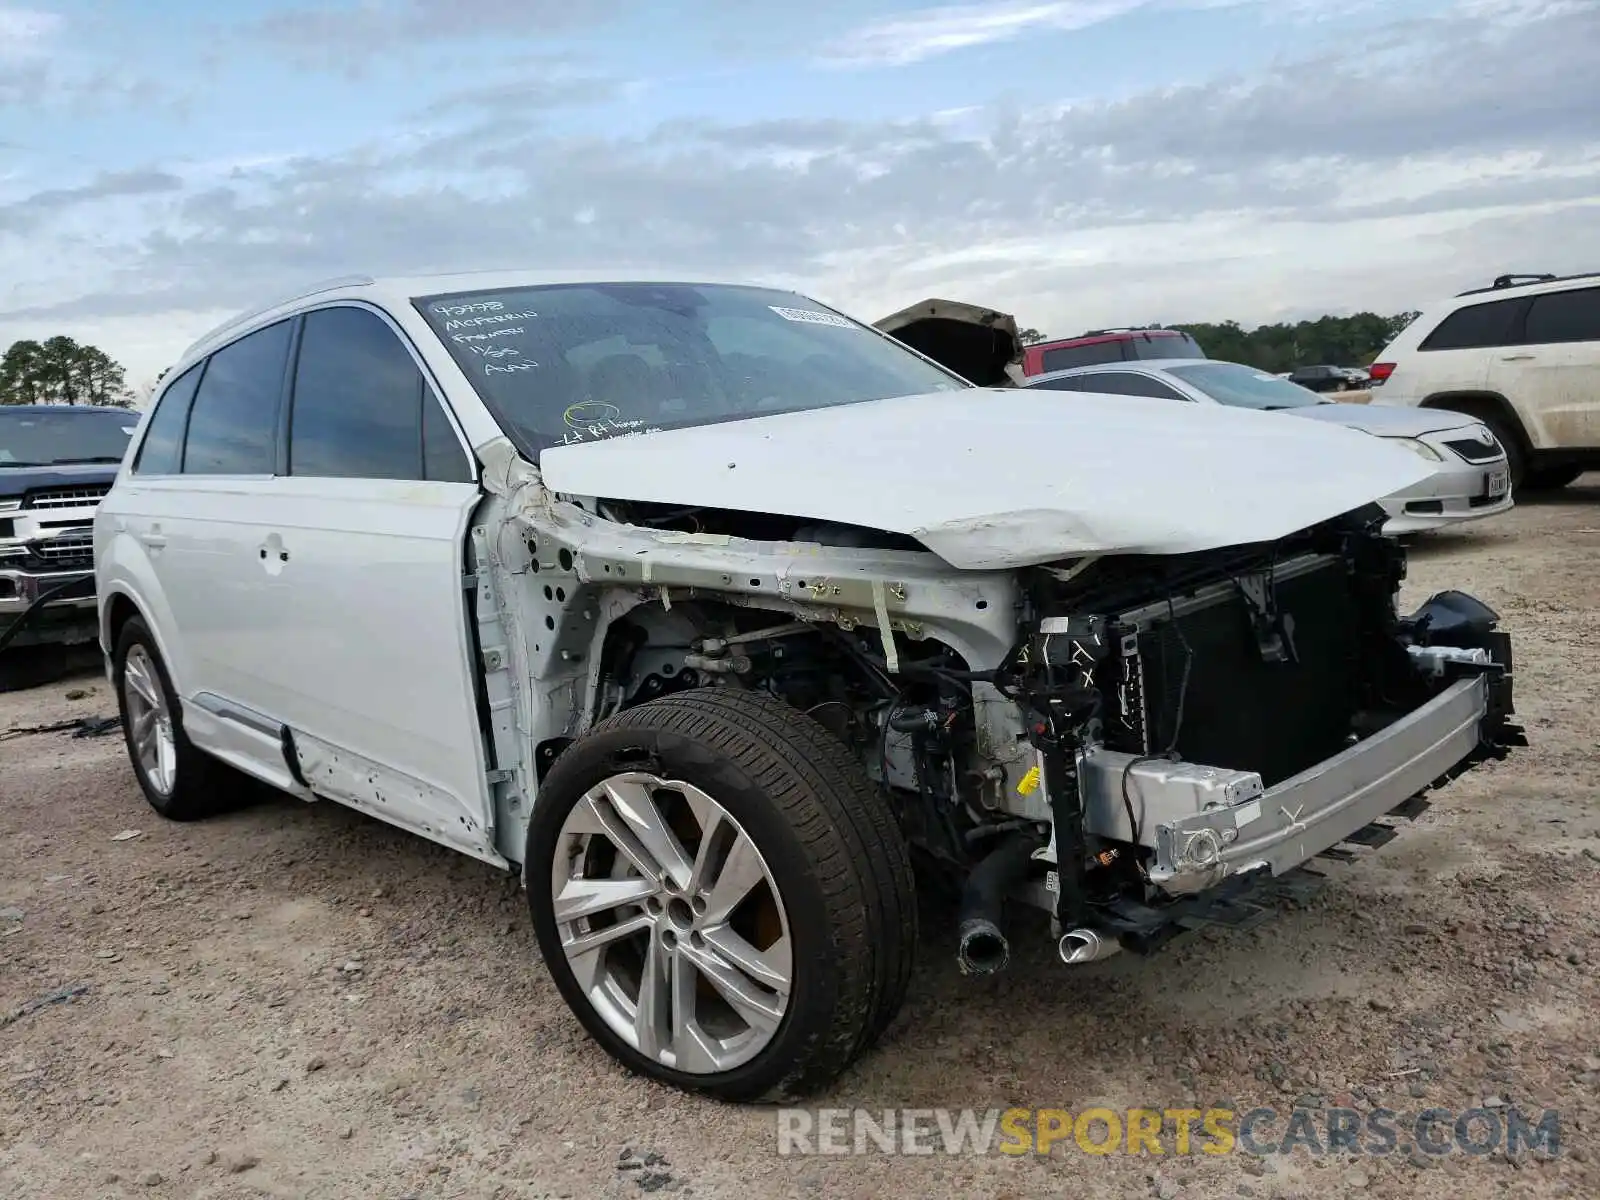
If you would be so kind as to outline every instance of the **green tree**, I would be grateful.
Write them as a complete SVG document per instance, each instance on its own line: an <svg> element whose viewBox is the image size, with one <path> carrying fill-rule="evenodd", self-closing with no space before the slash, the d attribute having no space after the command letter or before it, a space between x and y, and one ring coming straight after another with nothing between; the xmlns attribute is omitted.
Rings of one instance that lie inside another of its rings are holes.
<svg viewBox="0 0 1600 1200"><path fill-rule="evenodd" d="M1018 335L1020 343L1025 346L1035 344L1046 340L1046 335L1034 327L1028 327L1020 330Z"/></svg>
<svg viewBox="0 0 1600 1200"><path fill-rule="evenodd" d="M1302 366L1325 364L1342 366L1369 365L1397 333L1417 317L1415 312L1385 317L1366 311L1348 316L1325 316L1295 323L1262 325L1248 331L1234 321L1173 326L1192 335L1211 358L1238 362L1276 373L1287 372Z"/></svg>
<svg viewBox="0 0 1600 1200"><path fill-rule="evenodd" d="M42 341L23 340L13 343L0 358L0 404L76 404L130 407L134 396L127 385L124 368L98 347L82 344L63 334Z"/></svg>

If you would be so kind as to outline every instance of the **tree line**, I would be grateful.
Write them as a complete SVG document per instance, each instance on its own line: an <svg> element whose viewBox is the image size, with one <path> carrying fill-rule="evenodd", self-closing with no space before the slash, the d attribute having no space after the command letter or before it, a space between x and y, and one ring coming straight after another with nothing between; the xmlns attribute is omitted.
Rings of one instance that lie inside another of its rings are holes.
<svg viewBox="0 0 1600 1200"><path fill-rule="evenodd" d="M1311 365L1367 366L1385 346L1419 314L1411 312L1385 316L1366 311L1348 316L1325 316L1292 324L1277 323L1246 330L1237 322L1177 324L1158 327L1178 329L1192 336L1210 358L1236 362L1278 374ZM1049 339L1034 328L1020 331L1025 345Z"/></svg>
<svg viewBox="0 0 1600 1200"><path fill-rule="evenodd" d="M23 339L13 343L0 358L0 405L42 404L132 406L133 393L127 384L124 367L97 346L82 344L62 334L40 341Z"/></svg>
<svg viewBox="0 0 1600 1200"><path fill-rule="evenodd" d="M1191 334L1210 358L1237 362L1276 373L1310 365L1366 366L1418 314L1411 312L1388 316L1363 311L1350 316L1325 316L1292 324L1278 323L1247 330L1235 321L1164 326ZM16 340L0 358L0 405L35 404L81 404L132 407L134 396L126 381L124 367L99 348L60 334L44 340ZM1020 331L1024 345L1052 339L1031 326Z"/></svg>

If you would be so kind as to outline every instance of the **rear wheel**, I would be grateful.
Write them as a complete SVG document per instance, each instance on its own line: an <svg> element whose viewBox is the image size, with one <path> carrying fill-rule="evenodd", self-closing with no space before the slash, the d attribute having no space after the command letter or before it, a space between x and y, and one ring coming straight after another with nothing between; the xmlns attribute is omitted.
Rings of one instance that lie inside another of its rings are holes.
<svg viewBox="0 0 1600 1200"><path fill-rule="evenodd" d="M113 677L128 754L136 777L151 807L168 819L183 821L205 817L232 805L219 791L220 765L192 745L183 730L181 710L165 666L149 630L140 617L130 617L121 628L113 657Z"/></svg>
<svg viewBox="0 0 1600 1200"><path fill-rule="evenodd" d="M664 698L614 716L563 752L541 785L529 831L526 864L530 905L543 956L562 995L591 1035L627 1067L676 1086L739 1101L801 1096L834 1078L881 1034L903 1001L916 942L916 908L907 847L884 800L845 748L818 723L764 693L709 688Z"/></svg>
<svg viewBox="0 0 1600 1200"><path fill-rule="evenodd" d="M1567 487L1578 479L1583 473L1582 467L1562 466L1561 467L1535 468L1528 471L1524 486L1525 490L1557 490Z"/></svg>

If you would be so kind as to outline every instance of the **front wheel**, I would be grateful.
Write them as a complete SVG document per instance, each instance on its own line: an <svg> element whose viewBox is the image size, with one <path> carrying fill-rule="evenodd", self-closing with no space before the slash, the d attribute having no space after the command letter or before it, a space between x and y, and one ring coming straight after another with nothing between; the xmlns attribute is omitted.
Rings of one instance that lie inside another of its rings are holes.
<svg viewBox="0 0 1600 1200"><path fill-rule="evenodd" d="M878 1037L903 1002L916 940L916 910L908 850L886 803L842 744L812 719L764 693L704 688L642 705L605 721L563 753L539 789L528 836L526 863L529 899L541 951L560 992L590 1034L626 1067L676 1086L741 1102L799 1096L831 1080Z"/></svg>

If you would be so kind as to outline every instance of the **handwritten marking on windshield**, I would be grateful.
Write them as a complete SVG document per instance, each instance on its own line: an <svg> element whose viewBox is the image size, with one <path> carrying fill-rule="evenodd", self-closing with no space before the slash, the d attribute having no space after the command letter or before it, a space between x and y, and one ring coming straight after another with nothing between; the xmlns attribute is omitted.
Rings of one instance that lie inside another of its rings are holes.
<svg viewBox="0 0 1600 1200"><path fill-rule="evenodd" d="M486 313L502 311L504 307L503 303L498 301L485 301L455 304L436 303L431 306L434 313L447 316L457 317L473 313Z"/></svg>
<svg viewBox="0 0 1600 1200"><path fill-rule="evenodd" d="M659 426L648 426L642 419L622 420L607 418L583 425L574 425L560 440L560 445L574 445L588 441L614 437L633 436L662 431ZM582 402L605 408L614 407L600 402ZM571 406L576 409L584 405Z"/></svg>
<svg viewBox="0 0 1600 1200"><path fill-rule="evenodd" d="M614 421L621 417L621 410L617 406L603 401L587 400L570 405L563 413L563 421L568 427L576 429L588 427L600 422Z"/></svg>
<svg viewBox="0 0 1600 1200"><path fill-rule="evenodd" d="M484 365L485 374L506 373L514 373L523 371L536 370L538 366L537 362L527 361L497 365L491 362Z"/></svg>
<svg viewBox="0 0 1600 1200"><path fill-rule="evenodd" d="M512 313L497 313L457 318L453 318L444 322L444 329L448 332L454 330L485 326L499 325L508 322L537 318L538 313L530 310Z"/></svg>
<svg viewBox="0 0 1600 1200"><path fill-rule="evenodd" d="M495 338L519 335L525 333L525 328L521 326L494 329L484 333L475 333L467 334L457 333L451 335L452 340L462 344L485 341Z"/></svg>

